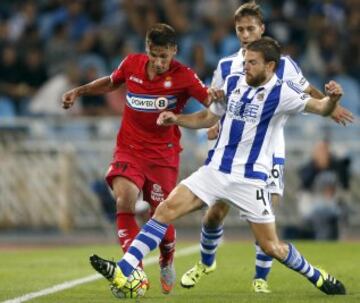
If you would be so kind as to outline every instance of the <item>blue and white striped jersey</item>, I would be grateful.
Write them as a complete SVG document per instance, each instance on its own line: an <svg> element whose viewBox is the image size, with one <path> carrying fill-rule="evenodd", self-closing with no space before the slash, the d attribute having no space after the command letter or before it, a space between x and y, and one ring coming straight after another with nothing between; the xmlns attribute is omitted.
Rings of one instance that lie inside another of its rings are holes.
<svg viewBox="0 0 360 303"><path fill-rule="evenodd" d="M235 73L230 75L225 79L224 88L227 99L227 103L214 103L209 107L213 113L221 117L220 124L220 132L214 148L210 150L205 164L226 173L233 175L235 180L255 184L262 184L266 181L273 164L273 146L272 141L279 128L283 128L285 122L289 115L303 111L310 96L303 93L301 89L292 82L280 80L276 74L265 85L255 88L247 85L244 73Z"/></svg>
<svg viewBox="0 0 360 303"><path fill-rule="evenodd" d="M226 77L230 74L235 73L239 73L243 72L243 67L244 55L245 49L241 48L238 52L230 56L223 58L220 60L214 73L211 86L220 89L223 87ZM279 79L286 81L291 81L294 83L304 91L309 85L309 83L303 75L301 70L295 62L288 56L282 56L278 67L276 73ZM285 147L284 132L283 128L279 128L278 133L274 134L273 144L274 158L274 165L277 162L284 162L285 156Z"/></svg>

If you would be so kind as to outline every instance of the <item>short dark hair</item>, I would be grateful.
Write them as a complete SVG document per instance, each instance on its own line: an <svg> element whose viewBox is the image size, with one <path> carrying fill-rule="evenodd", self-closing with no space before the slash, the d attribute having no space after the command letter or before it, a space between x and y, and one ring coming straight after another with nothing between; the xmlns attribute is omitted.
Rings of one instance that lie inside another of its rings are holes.
<svg viewBox="0 0 360 303"><path fill-rule="evenodd" d="M249 2L242 5L236 10L234 16L234 20L235 22L239 21L242 17L249 16L251 16L257 18L261 24L264 24L264 18L260 9L260 6L255 3L255 1L251 2Z"/></svg>
<svg viewBox="0 0 360 303"><path fill-rule="evenodd" d="M174 46L177 44L176 39L176 33L174 29L169 25L162 23L156 23L156 24L149 28L146 34L146 43L150 43L155 45L158 46Z"/></svg>
<svg viewBox="0 0 360 303"><path fill-rule="evenodd" d="M281 52L281 48L279 44L276 40L269 37L262 37L262 38L256 41L249 43L249 44L246 49L251 51L258 52L262 53L263 59L264 57L265 62L269 62L274 61L275 63L275 69L277 68L280 60Z"/></svg>

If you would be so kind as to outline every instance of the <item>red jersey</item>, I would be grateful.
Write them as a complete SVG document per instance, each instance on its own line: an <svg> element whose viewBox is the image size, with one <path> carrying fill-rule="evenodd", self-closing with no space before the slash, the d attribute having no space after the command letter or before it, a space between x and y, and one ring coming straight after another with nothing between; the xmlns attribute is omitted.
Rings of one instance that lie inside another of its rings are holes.
<svg viewBox="0 0 360 303"><path fill-rule="evenodd" d="M180 140L181 135L178 126L174 125L170 126L157 126L156 121L160 112L164 110L169 110L175 113L180 113L184 107L189 98L193 97L203 103L207 97L207 89L192 70L175 60L171 62L169 70L161 75L157 75L151 80L148 78L146 68L149 60L147 55L143 54L131 54L122 61L117 69L112 72L111 77L113 84L118 85L125 82L127 87L126 104L123 115L122 124L117 136L117 142L116 151L127 150L132 152L137 156L161 163L164 165L173 164L163 160L174 158L173 156L181 151Z"/></svg>

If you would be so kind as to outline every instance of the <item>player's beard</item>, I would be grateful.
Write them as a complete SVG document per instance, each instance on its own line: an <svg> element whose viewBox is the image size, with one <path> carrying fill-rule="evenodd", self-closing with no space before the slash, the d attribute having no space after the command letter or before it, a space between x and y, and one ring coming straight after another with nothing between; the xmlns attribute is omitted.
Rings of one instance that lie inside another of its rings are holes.
<svg viewBox="0 0 360 303"><path fill-rule="evenodd" d="M151 69L155 72L155 74L159 75L165 72L166 70L166 68L153 65L151 65Z"/></svg>
<svg viewBox="0 0 360 303"><path fill-rule="evenodd" d="M246 75L246 80L247 84L251 86L256 87L260 86L266 79L266 75L264 70L263 72L258 74L259 75L254 76L247 74Z"/></svg>
<svg viewBox="0 0 360 303"><path fill-rule="evenodd" d="M165 72L166 71L165 68L159 67L157 68L155 68L156 74L161 74Z"/></svg>

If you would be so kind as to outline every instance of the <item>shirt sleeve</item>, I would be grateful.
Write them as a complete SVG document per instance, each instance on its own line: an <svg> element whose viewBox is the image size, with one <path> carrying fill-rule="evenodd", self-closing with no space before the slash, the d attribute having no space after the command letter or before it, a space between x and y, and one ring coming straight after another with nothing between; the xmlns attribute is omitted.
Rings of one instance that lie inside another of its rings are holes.
<svg viewBox="0 0 360 303"><path fill-rule="evenodd" d="M188 88L188 95L196 99L200 102L205 105L207 105L205 102L208 96L207 88L204 83L200 80L196 73L194 72L189 68L189 70L188 68L189 73L188 77L190 82Z"/></svg>
<svg viewBox="0 0 360 303"><path fill-rule="evenodd" d="M128 56L122 60L119 65L112 73L110 76L112 83L117 86L125 82L126 80L125 72L127 64L129 60L129 58Z"/></svg>
<svg viewBox="0 0 360 303"><path fill-rule="evenodd" d="M212 113L220 117L224 115L226 112L226 103L224 102L214 102L210 105L209 109Z"/></svg>
<svg viewBox="0 0 360 303"><path fill-rule="evenodd" d="M224 84L224 79L222 77L220 62L219 62L216 69L215 69L211 83L211 87L215 88L216 89L221 89Z"/></svg>
<svg viewBox="0 0 360 303"><path fill-rule="evenodd" d="M221 117L222 116L226 113L227 104L228 103L224 101L222 102L214 102L210 105L209 110L214 114ZM227 95L227 79L229 78L226 78L224 82L223 80L222 86L218 87L218 89L220 89L224 90L225 95Z"/></svg>
<svg viewBox="0 0 360 303"><path fill-rule="evenodd" d="M291 81L295 84L303 91L307 89L310 84L306 78L304 76L299 66L293 61L291 57L287 56L283 58L285 58L285 64L284 81Z"/></svg>
<svg viewBox="0 0 360 303"><path fill-rule="evenodd" d="M307 103L311 98L310 96L302 91L300 87L295 84L291 81L287 81L282 85L282 89L280 103L278 107L278 111L287 114L294 114L298 113L303 112Z"/></svg>

